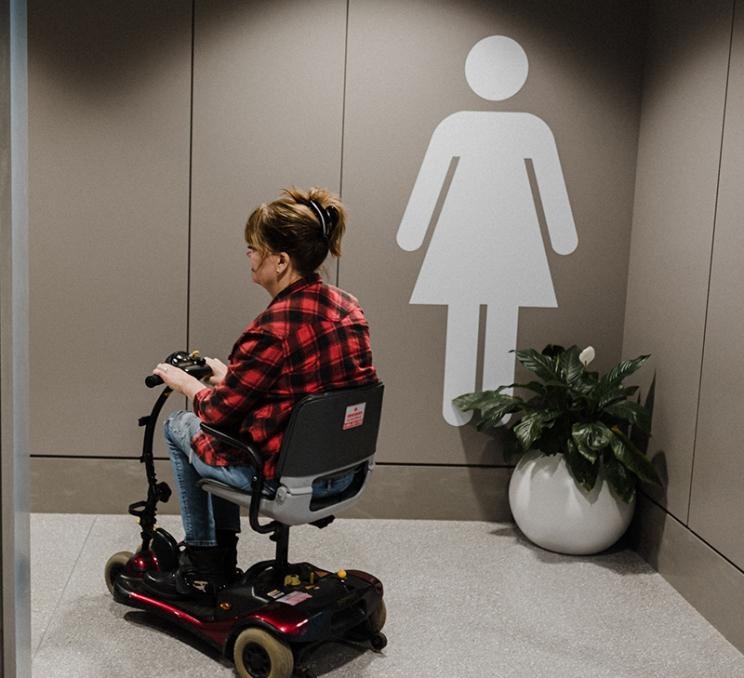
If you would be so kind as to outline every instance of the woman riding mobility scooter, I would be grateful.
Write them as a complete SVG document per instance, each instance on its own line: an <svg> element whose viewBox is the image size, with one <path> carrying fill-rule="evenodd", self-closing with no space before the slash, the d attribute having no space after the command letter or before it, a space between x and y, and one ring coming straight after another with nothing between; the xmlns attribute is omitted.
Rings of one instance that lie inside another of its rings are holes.
<svg viewBox="0 0 744 678"><path fill-rule="evenodd" d="M105 582L118 602L155 613L190 631L223 652L233 662L240 678L311 678L312 672L301 664L306 652L320 643L336 639L368 641L374 650L381 650L388 643L382 631L386 616L382 583L372 575L357 570L340 570L334 573L308 563L291 564L288 560L289 526L309 523L321 528L334 521L334 513L353 504L363 491L373 464L383 393L382 384L307 396L294 407L277 462L278 489L272 497L264 492L263 459L253 447L202 423L202 430L245 452L257 470L250 495L213 480L202 480L201 489L249 508L250 527L276 541L276 558L254 564L218 593L212 606L203 601L160 599L141 585L146 572L166 572L178 566L179 546L174 537L156 525L157 503L168 500L172 491L165 482L157 482L153 459L153 433L160 412L172 389L165 387L149 415L138 420L145 430L141 462L145 464L148 483L147 499L131 504L128 511L139 519L142 543L136 553L120 552L111 557L105 567ZM164 361L203 380L212 372L199 353L175 352ZM320 499L313 497L312 482L348 473L354 470L354 482L341 494ZM152 374L145 381L150 388L163 382ZM272 519L266 524L259 523L259 514Z"/></svg>

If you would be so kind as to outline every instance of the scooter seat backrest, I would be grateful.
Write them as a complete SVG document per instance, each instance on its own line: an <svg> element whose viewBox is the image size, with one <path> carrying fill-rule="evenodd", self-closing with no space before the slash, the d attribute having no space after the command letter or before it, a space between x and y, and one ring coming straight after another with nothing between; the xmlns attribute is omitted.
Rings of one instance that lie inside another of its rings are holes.
<svg viewBox="0 0 744 678"><path fill-rule="evenodd" d="M276 477L319 477L333 474L372 458L375 453L380 422L384 385L380 383L368 386L308 395L294 407L283 440L276 466Z"/></svg>

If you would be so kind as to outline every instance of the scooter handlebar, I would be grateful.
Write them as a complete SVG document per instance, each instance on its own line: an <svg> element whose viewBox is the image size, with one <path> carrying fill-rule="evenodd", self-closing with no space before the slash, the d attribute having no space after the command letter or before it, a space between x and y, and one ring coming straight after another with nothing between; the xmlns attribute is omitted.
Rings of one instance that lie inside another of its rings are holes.
<svg viewBox="0 0 744 678"><path fill-rule="evenodd" d="M178 351L169 355L164 362L183 370L189 374L200 380L204 379L212 374L212 370L207 364L205 359L199 356L198 350L191 353L183 351ZM164 383L161 377L154 374L149 374L145 379L145 385L149 388L153 388Z"/></svg>
<svg viewBox="0 0 744 678"><path fill-rule="evenodd" d="M154 374L146 376L145 383L148 388L153 388L159 385L164 383L161 377Z"/></svg>

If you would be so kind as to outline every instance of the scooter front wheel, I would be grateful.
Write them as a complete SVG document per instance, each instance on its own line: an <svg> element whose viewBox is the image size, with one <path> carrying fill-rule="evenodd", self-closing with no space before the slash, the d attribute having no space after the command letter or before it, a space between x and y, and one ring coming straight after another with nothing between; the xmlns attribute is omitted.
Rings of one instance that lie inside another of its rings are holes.
<svg viewBox="0 0 744 678"><path fill-rule="evenodd" d="M288 645L262 629L256 628L247 628L240 633L235 642L233 653L235 667L240 678L291 678L293 673L294 661L292 651Z"/></svg>
<svg viewBox="0 0 744 678"><path fill-rule="evenodd" d="M130 559L134 554L129 551L121 551L110 557L105 566L104 575L105 581L109 592L113 594L114 584L119 575L123 574Z"/></svg>

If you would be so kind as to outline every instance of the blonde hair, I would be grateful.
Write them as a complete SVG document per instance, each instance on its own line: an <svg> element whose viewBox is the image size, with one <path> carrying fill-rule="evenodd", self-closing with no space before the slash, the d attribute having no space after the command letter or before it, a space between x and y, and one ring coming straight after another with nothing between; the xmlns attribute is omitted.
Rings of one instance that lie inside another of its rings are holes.
<svg viewBox="0 0 744 678"><path fill-rule="evenodd" d="M249 246L262 253L286 252L290 257L295 268L304 275L314 272L321 266L329 253L336 257L341 256L341 242L346 226L346 211L340 199L325 189L317 187L306 190L291 187L282 190L281 197L270 203L263 203L250 214L245 227L245 239Z"/></svg>

